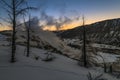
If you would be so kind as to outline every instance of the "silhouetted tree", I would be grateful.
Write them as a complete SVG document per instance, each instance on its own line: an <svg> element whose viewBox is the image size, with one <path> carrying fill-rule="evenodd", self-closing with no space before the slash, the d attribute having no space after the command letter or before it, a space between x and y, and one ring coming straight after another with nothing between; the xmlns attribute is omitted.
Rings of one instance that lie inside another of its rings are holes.
<svg viewBox="0 0 120 80"><path fill-rule="evenodd" d="M31 27L30 22L30 14L29 17L29 26L27 28L27 55L25 56L29 57L30 51L30 25Z"/></svg>
<svg viewBox="0 0 120 80"><path fill-rule="evenodd" d="M16 25L17 19L20 15L24 13L29 9L33 9L33 7L25 7L24 9L22 5L27 1L23 0L10 0L9 4L6 0L2 0L0 1L5 7L4 8L8 14L10 21L11 24L13 29L12 32L12 50L10 63L11 61L12 63L15 62L15 58L16 48L16 41L15 43L16 35L16 31L17 23Z"/></svg>
<svg viewBox="0 0 120 80"><path fill-rule="evenodd" d="M30 17L31 17L29 13L29 21L27 22L25 22L25 17L23 15L24 20L25 28L26 26L27 38L27 52L26 56L29 57L30 51L30 25L31 27L30 22Z"/></svg>
<svg viewBox="0 0 120 80"><path fill-rule="evenodd" d="M26 28L27 36L27 52L26 56L29 57L30 53L30 33L31 21L31 17L30 10L28 10L27 14L29 18L28 22L25 22L25 18L23 13L24 23ZM38 9L34 7L30 8L33 10L37 10ZM29 7L27 3L26 2L26 6ZM27 24L26 25L26 23L27 23Z"/></svg>
<svg viewBox="0 0 120 80"><path fill-rule="evenodd" d="M87 67L87 61L86 48L86 34L85 21L84 16L82 17L83 23L83 55L84 67Z"/></svg>

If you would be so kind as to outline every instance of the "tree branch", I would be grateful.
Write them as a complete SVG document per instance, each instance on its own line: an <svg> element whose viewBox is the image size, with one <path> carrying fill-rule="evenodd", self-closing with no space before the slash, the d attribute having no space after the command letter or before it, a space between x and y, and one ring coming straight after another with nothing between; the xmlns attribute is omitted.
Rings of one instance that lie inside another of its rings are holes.
<svg viewBox="0 0 120 80"><path fill-rule="evenodd" d="M12 23L11 22L4 18L0 17L0 19L8 23Z"/></svg>
<svg viewBox="0 0 120 80"><path fill-rule="evenodd" d="M5 0L1 0L1 3L5 4L6 6L12 9L12 5L11 7Z"/></svg>
<svg viewBox="0 0 120 80"><path fill-rule="evenodd" d="M23 9L22 9L18 11L17 11L16 15L22 14L26 14L24 13L27 12L27 10L37 10L37 8L33 7L28 7Z"/></svg>
<svg viewBox="0 0 120 80"><path fill-rule="evenodd" d="M17 8L25 2L25 0L21 0L17 2L15 7Z"/></svg>

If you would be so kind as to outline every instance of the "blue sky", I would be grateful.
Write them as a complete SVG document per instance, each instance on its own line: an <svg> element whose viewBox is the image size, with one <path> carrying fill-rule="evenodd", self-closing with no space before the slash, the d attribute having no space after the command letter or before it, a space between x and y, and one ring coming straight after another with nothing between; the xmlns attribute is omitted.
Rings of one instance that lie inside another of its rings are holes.
<svg viewBox="0 0 120 80"><path fill-rule="evenodd" d="M38 17L40 16L40 12L43 11L44 11L49 15L54 17L57 18L63 15L70 17L73 16L80 16L85 15L86 21L87 24L92 23L103 20L108 19L116 18L120 18L120 0L28 0L29 5L34 6L39 8L39 11L35 12L32 12L33 17L34 16L38 16ZM6 14L3 9L0 8L0 16L6 16ZM6 0L7 2L11 0Z"/></svg>
<svg viewBox="0 0 120 80"><path fill-rule="evenodd" d="M58 17L62 15L73 16L80 15L80 16L84 14L87 20L92 22L97 21L103 20L106 19L119 18L120 16L120 0L29 0L30 5L41 7L43 7L41 8L47 12L47 14L57 17ZM39 15L39 11L38 13L35 13Z"/></svg>

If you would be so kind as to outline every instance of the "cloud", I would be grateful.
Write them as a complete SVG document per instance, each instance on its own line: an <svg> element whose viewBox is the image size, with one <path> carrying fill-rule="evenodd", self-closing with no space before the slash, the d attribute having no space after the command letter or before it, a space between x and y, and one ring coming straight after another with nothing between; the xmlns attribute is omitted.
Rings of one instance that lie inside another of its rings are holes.
<svg viewBox="0 0 120 80"><path fill-rule="evenodd" d="M77 17L70 17L66 16L62 15L64 16L58 16L60 17L56 19L54 16L49 15L44 11L42 11L40 15L40 22L39 23L42 28L46 27L46 26L50 27L51 26L55 26L58 31L63 25L72 23L73 22L79 20L79 16Z"/></svg>

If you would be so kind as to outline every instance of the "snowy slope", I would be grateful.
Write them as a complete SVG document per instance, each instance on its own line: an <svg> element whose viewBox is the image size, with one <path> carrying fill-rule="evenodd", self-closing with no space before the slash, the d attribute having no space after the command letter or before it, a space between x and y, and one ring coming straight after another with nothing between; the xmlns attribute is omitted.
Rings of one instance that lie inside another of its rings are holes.
<svg viewBox="0 0 120 80"><path fill-rule="evenodd" d="M30 58L26 57L24 52L26 48L25 46L26 36L25 37L26 33L25 31L18 31L17 34L17 46L16 51L17 49L16 58L16 63L13 63L13 64L8 61L10 61L11 53L11 48L10 44L11 44L8 39L9 36L1 35L2 39L0 41L0 80L87 80L86 74L87 76L88 72L90 72L95 73L92 75L96 75L98 73L103 73L103 69L101 68L86 68L78 66L78 61L71 59L59 54L53 53L51 54L56 58L51 62L45 62L40 59L44 59L46 57L45 53L50 51L43 48L37 48L37 44L41 44L39 45L43 47L46 45L49 45L55 48L56 48L65 54L66 54L70 57L75 59L79 58L80 51L78 50L73 49L69 47L52 33L50 32L39 30L35 30L34 33L31 33L31 38L32 36L34 40L31 40L31 46L34 46L30 48ZM116 79L105 73L103 77L107 78L109 80L118 80ZM35 60L36 55L37 56L39 56L39 60ZM25 45L21 45L21 43L23 44Z"/></svg>
<svg viewBox="0 0 120 80"><path fill-rule="evenodd" d="M31 33L30 34L31 38L31 42L30 43L32 46L44 48L47 46L47 47L50 46L50 49L52 47L56 49L61 52L63 53L61 54L64 54L70 57L71 58L79 59L80 55L80 51L72 48L68 46L63 42L61 41L63 40L61 40L53 33L49 31L44 31L41 29L37 29L39 28L35 29L32 29ZM19 30L16 35L17 35L17 40L15 41L19 44L20 42L20 44L24 44L25 46L26 40L26 32L24 31Z"/></svg>
<svg viewBox="0 0 120 80"><path fill-rule="evenodd" d="M120 18L116 18L118 19L114 19L106 20L98 22L88 25L84 26L86 27L86 37L87 39L96 43L107 44L116 46L120 46L119 44L120 42L119 43L120 39L120 31L119 33L120 29ZM82 26L79 26L75 28L69 30L56 32L57 35L63 38L74 39L72 38L76 39L74 38L81 39L82 41L83 30Z"/></svg>
<svg viewBox="0 0 120 80"><path fill-rule="evenodd" d="M120 58L120 55L110 54L108 53L98 52L99 55L95 57L97 57L97 63L104 63L105 60L105 63L110 63L117 62L118 58L119 56ZM99 56L100 54L102 57L102 58ZM103 60L104 58L104 62Z"/></svg>
<svg viewBox="0 0 120 80"><path fill-rule="evenodd" d="M6 39L6 36L5 36L1 34L0 35L0 41L2 41Z"/></svg>
<svg viewBox="0 0 120 80"><path fill-rule="evenodd" d="M90 72L94 73L94 75L98 73L103 73L103 71L101 69L97 68L84 68L77 65L78 62L69 58L63 56L58 54L53 54L56 58L51 62L45 62L40 59L36 61L33 57L32 55L37 55L42 56L45 51L46 53L46 50L39 49L35 48L32 48L32 50L31 57L28 58L24 56L24 51L25 47L23 46L19 46L18 44L17 48L18 48L17 52L16 57L17 62L12 64L12 63L7 62L10 60L10 48L6 46L0 46L0 80L87 80L86 74L87 76L88 72ZM107 78L109 79L107 80L118 80L116 79L115 79L109 75L108 74L104 74L104 77Z"/></svg>

